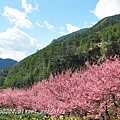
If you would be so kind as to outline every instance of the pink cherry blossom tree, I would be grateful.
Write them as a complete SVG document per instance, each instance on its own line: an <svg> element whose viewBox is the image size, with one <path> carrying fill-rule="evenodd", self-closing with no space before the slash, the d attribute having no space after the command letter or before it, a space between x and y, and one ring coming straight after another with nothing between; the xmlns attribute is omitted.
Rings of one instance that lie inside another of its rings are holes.
<svg viewBox="0 0 120 120"><path fill-rule="evenodd" d="M84 115L90 114L96 117L101 117L109 119L114 115L116 118L119 116L120 110L120 59L118 56L114 58L105 62L98 66L99 65L94 65L90 66L86 61L86 65L87 69L82 71L82 70L77 71L73 73L72 72L71 70L66 71L65 75L64 73L54 76L50 76L48 81L44 80L33 85L31 89L25 90L12 89L10 88L3 90L0 93L0 107L8 107L18 109L31 109L41 111L47 114L52 115L68 114L76 113L81 117L86 116Z"/></svg>

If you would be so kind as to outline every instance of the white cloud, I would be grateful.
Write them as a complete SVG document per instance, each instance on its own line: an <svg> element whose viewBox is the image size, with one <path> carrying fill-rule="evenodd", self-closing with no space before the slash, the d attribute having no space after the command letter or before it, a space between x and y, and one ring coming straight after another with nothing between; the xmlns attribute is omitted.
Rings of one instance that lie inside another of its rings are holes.
<svg viewBox="0 0 120 120"><path fill-rule="evenodd" d="M69 32L70 33L74 32L78 30L80 30L80 28L76 26L74 26L71 24L66 24L67 29Z"/></svg>
<svg viewBox="0 0 120 120"><path fill-rule="evenodd" d="M28 4L26 0L21 0L22 6L22 8L24 8L26 13L29 13L33 11L34 10L38 10L38 4L34 4L37 5L33 8L31 4Z"/></svg>
<svg viewBox="0 0 120 120"><path fill-rule="evenodd" d="M52 31L54 31L54 26L49 23L46 21L44 21L44 23L45 27Z"/></svg>
<svg viewBox="0 0 120 120"><path fill-rule="evenodd" d="M60 31L59 34L63 36L63 35L68 34L63 31Z"/></svg>
<svg viewBox="0 0 120 120"><path fill-rule="evenodd" d="M91 11L93 13L100 19L105 18L103 17L111 16L116 14L120 14L120 0L99 0L99 1L96 6L95 10Z"/></svg>
<svg viewBox="0 0 120 120"><path fill-rule="evenodd" d="M37 22L36 25L41 28L45 27L43 26L45 25L42 25Z"/></svg>
<svg viewBox="0 0 120 120"><path fill-rule="evenodd" d="M30 36L24 32L19 29L15 27L13 28L9 28L5 31L7 32L4 32L0 33L0 57L3 58L11 58L16 60L20 60L24 58L32 53L37 51L38 48L39 50L39 45L38 40Z"/></svg>
<svg viewBox="0 0 120 120"><path fill-rule="evenodd" d="M22 27L31 28L32 26L31 20L30 22L26 17L27 17L25 13L19 11L19 10L12 8L11 8L7 6L4 8L4 11L3 16L6 16L8 19L10 23L14 23L16 25L14 26L20 27Z"/></svg>
<svg viewBox="0 0 120 120"><path fill-rule="evenodd" d="M36 3L34 8L32 5L27 3L26 0L21 0L22 4L22 6L25 10L25 12L22 12L17 9L13 8L11 8L7 6L4 9L3 16L7 17L7 18L11 24L12 23L15 26L12 28L6 28L8 29L4 32L1 32L0 35L0 57L3 58L11 58L18 61L37 51L39 48L40 50L40 45L37 39L34 38L29 35L23 31L18 28L22 27L27 28L31 28L33 27L32 22L28 19L27 18L27 13L29 13L33 11L34 10L38 10L38 6Z"/></svg>
<svg viewBox="0 0 120 120"><path fill-rule="evenodd" d="M10 49L0 48L0 57L3 58L11 58L11 59L19 61L26 57L24 52L16 51Z"/></svg>
<svg viewBox="0 0 120 120"><path fill-rule="evenodd" d="M64 33L65 29L64 27L60 27L59 29L59 33L60 35L64 35L68 33L65 32Z"/></svg>

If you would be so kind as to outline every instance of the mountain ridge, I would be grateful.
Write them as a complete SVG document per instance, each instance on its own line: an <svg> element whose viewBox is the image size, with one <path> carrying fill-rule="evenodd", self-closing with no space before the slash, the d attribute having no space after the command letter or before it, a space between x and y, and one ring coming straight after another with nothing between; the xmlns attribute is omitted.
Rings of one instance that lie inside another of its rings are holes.
<svg viewBox="0 0 120 120"><path fill-rule="evenodd" d="M4 68L12 66L16 64L18 62L14 60L13 59L7 58L5 58L7 59L0 58L0 70Z"/></svg>
<svg viewBox="0 0 120 120"><path fill-rule="evenodd" d="M70 33L66 35L64 35L56 39L52 40L51 44L55 42L61 41L65 39L69 36L72 36L77 33L81 34L82 33L88 30L90 28L84 28L82 29L81 29L77 31Z"/></svg>

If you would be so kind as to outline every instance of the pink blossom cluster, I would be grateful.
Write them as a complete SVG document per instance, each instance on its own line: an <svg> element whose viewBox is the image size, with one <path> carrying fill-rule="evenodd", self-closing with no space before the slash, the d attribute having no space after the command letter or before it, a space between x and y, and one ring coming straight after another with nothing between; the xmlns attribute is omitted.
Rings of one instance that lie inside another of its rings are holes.
<svg viewBox="0 0 120 120"><path fill-rule="evenodd" d="M87 68L85 71L80 70L73 73L69 69L64 75L64 73L54 76L54 78L51 74L48 81L44 80L35 84L30 88L26 90L13 89L9 88L5 89L0 92L0 107L8 108L23 109L28 109L42 111L46 111L47 114L53 114L58 115L65 113L71 113L76 112L81 116L85 116L83 115L90 114L100 116L110 115L111 113L110 112L117 115L120 111L119 104L120 106L120 62L119 58L115 58L111 60L108 60L100 65L94 65L90 66L87 62L86 64Z"/></svg>

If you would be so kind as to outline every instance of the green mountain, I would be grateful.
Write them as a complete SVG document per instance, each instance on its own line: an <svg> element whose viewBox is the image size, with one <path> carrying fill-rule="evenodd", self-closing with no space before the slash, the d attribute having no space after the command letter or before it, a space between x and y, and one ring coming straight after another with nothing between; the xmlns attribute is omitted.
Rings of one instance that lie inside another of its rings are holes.
<svg viewBox="0 0 120 120"><path fill-rule="evenodd" d="M10 59L4 59L0 58L0 70L4 68L12 66L17 63L17 61Z"/></svg>
<svg viewBox="0 0 120 120"><path fill-rule="evenodd" d="M108 57L116 54L120 55L120 15L114 15L116 16L107 17L98 22L97 24L90 28L87 28L61 37L52 41L51 44L44 48L38 51L34 54L24 59L14 66L8 69L3 69L0 73L0 86L9 87L7 86L14 87L12 86L21 88L30 86L35 82L48 78L51 73L55 75L70 68L74 71L84 65L85 61L89 61L92 65L92 63L96 63L100 64L102 62Z"/></svg>

